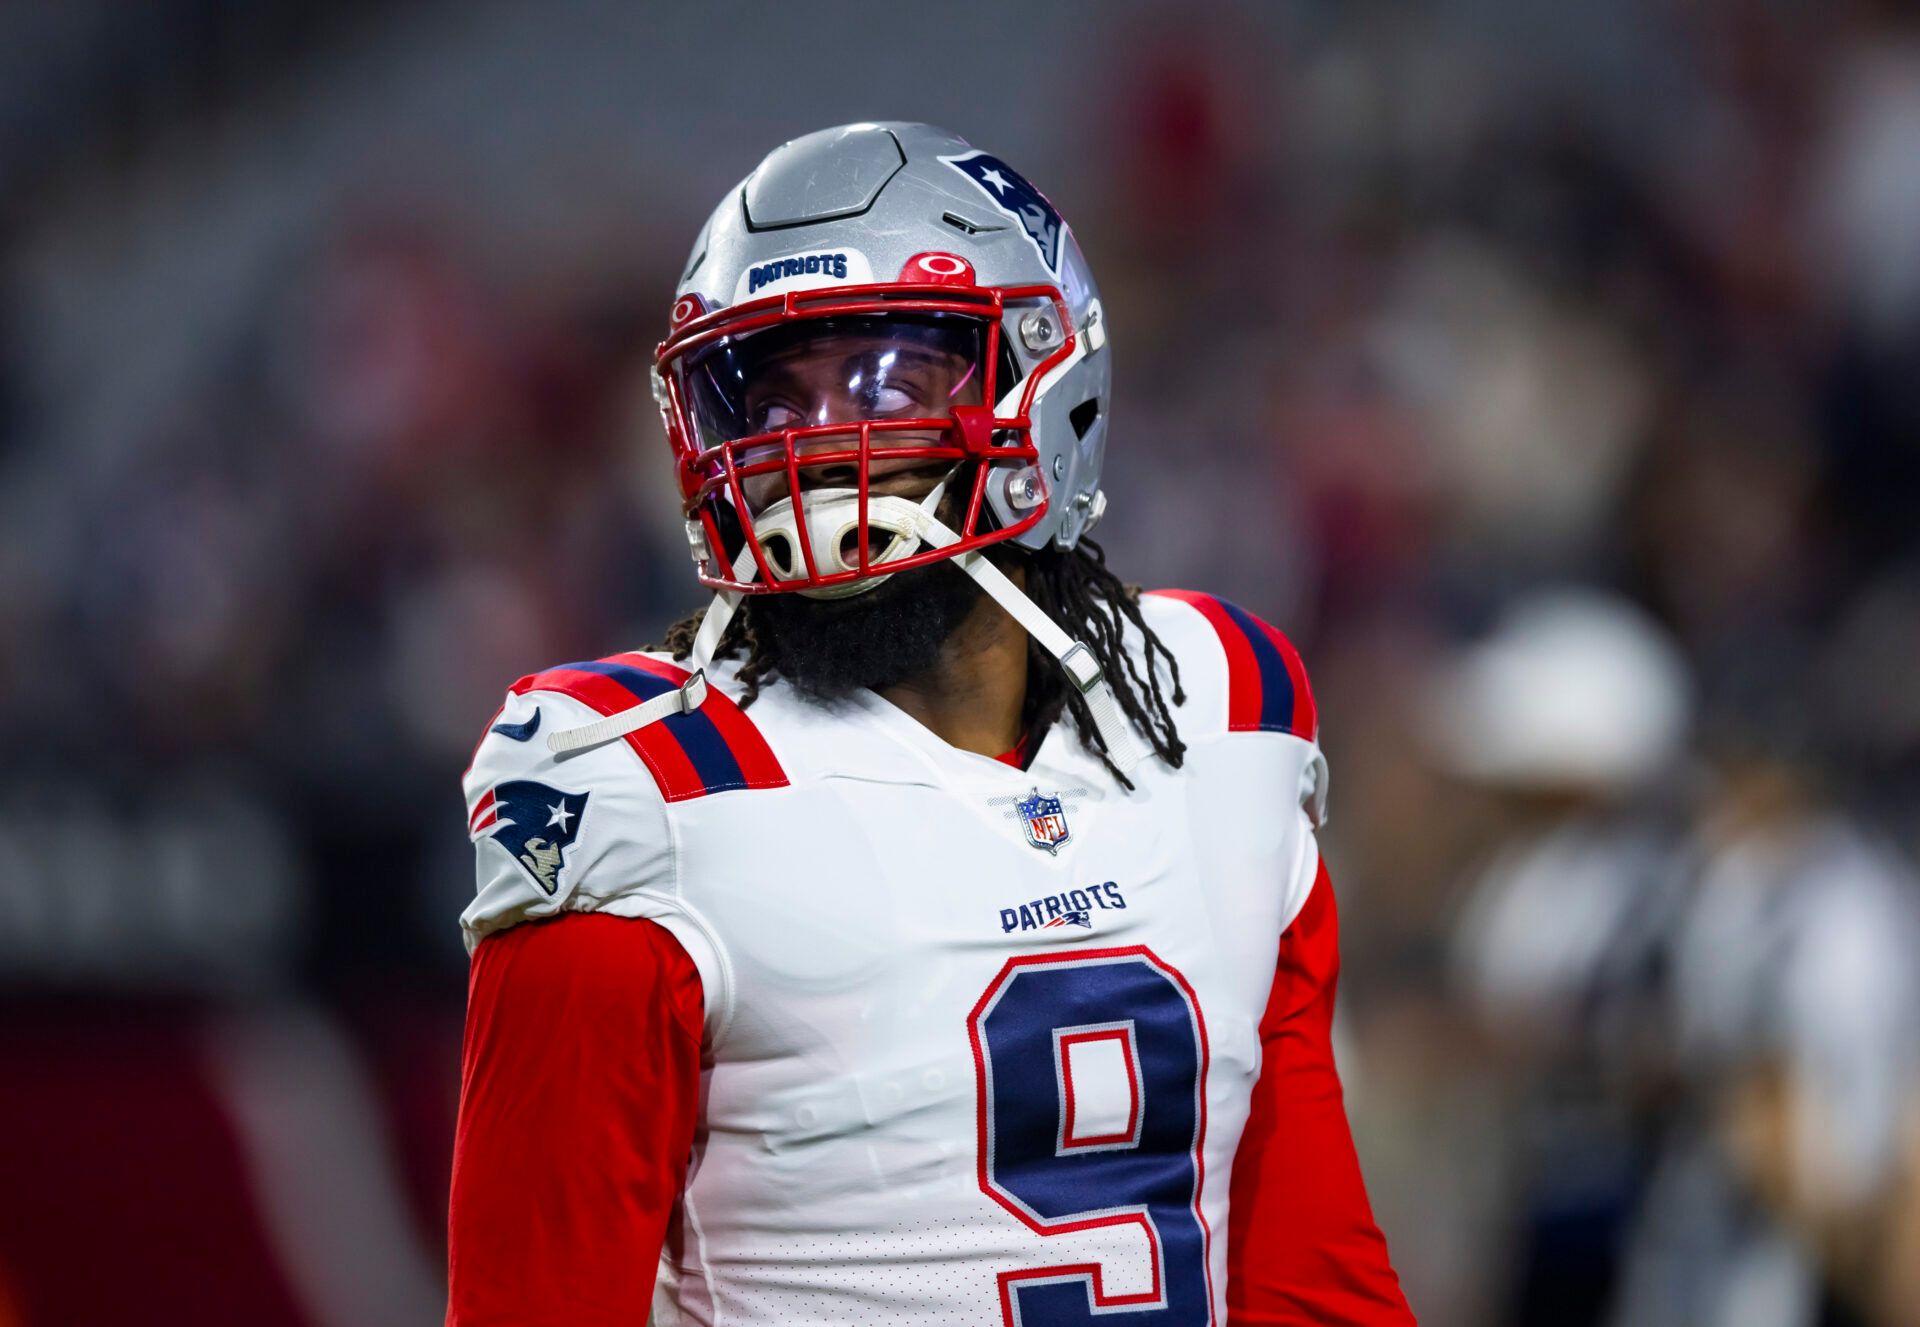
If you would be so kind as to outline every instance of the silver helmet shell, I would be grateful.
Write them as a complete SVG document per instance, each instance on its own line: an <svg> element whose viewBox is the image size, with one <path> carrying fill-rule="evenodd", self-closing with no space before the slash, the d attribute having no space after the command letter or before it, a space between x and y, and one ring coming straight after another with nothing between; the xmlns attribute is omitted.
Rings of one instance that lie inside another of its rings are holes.
<svg viewBox="0 0 1920 1327"><path fill-rule="evenodd" d="M990 476L985 499L1002 527L1016 525L1042 497L1047 510L1014 541L1030 549L1073 547L1105 509L1100 483L1110 406L1110 364L1103 310L1090 270L1070 230L1049 201L1012 168L953 134L918 122L855 123L813 132L777 147L720 203L700 232L676 292L674 325L785 291L933 279L944 273L910 271L909 264L924 254L953 255L966 261L980 289L1049 285L1058 289L1074 325L1061 330L1051 300L1008 300L1002 312L1002 337L1017 381L995 385L1005 401L1061 346L1068 331L1078 342L1073 357L1049 370L1030 406L1031 440L1039 455L1037 478L1028 464Z"/></svg>

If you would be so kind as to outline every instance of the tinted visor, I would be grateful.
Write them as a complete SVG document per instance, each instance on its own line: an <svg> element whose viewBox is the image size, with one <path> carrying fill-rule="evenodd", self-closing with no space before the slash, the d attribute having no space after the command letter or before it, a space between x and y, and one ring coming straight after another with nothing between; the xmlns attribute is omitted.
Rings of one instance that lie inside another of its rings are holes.
<svg viewBox="0 0 1920 1327"><path fill-rule="evenodd" d="M855 425L869 421L946 420L955 405L982 405L986 388L987 323L983 319L955 314L890 314L820 318L787 323L705 345L688 355L681 369L686 410L699 447L707 448L755 436L818 426ZM871 448L927 446L940 432L931 430L875 430ZM845 448L845 437L822 438L822 448Z"/></svg>

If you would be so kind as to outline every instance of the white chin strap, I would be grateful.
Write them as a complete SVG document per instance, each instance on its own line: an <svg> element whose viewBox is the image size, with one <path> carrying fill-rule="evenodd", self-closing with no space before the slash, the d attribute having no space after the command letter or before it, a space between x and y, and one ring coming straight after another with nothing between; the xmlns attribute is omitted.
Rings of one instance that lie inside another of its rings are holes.
<svg viewBox="0 0 1920 1327"><path fill-rule="evenodd" d="M953 560L1060 664L1070 684L1084 697L1112 765L1128 776L1149 754L1137 732L1121 710L1107 679L1087 646L1072 639L978 549L958 554ZM943 548L959 542L958 535L927 512L923 517L921 538L932 547Z"/></svg>
<svg viewBox="0 0 1920 1327"><path fill-rule="evenodd" d="M1149 754L1135 729L1122 712L1111 687L1087 646L1072 639L976 548L951 559L1058 661L1070 684L1084 697L1113 766L1129 775ZM551 734L547 746L557 754L567 754L622 737L671 715L696 711L709 691L704 674L743 596L739 591L719 591L704 618L691 649L690 676L682 686L588 725ZM905 498L869 495L870 566L910 557L922 543L940 549L959 543L959 536L932 515L946 487L943 483L918 504ZM840 553L846 535L858 527L858 491L833 488L807 494L807 539L821 574L855 569ZM777 579L801 579L806 573L791 498L776 503L755 521L755 530ZM888 577L876 576L823 590L801 592L820 597L845 597L875 588ZM758 569L750 546L743 549L733 568L735 581L751 581ZM877 532L887 540L876 553L871 541Z"/></svg>

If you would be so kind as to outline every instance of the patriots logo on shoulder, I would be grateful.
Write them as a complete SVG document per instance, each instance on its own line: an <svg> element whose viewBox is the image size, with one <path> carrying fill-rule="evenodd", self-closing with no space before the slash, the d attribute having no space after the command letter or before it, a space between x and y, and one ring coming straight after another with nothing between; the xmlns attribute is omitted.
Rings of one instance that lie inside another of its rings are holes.
<svg viewBox="0 0 1920 1327"><path fill-rule="evenodd" d="M1049 271L1058 276L1060 251L1064 222L1051 203L1018 172L990 154L977 151L960 156L939 159L969 178L1000 210L1018 221L1037 248Z"/></svg>
<svg viewBox="0 0 1920 1327"><path fill-rule="evenodd" d="M1046 850L1051 855L1057 855L1059 848L1070 840L1071 835L1061 797L1056 794L1041 794L1036 786L1027 796L1015 803L1015 811L1022 823L1027 839L1032 846Z"/></svg>
<svg viewBox="0 0 1920 1327"><path fill-rule="evenodd" d="M566 851L578 838L589 794L568 792L531 780L511 780L494 785L480 800L470 819L470 837L475 840L494 838L547 896L556 894Z"/></svg>

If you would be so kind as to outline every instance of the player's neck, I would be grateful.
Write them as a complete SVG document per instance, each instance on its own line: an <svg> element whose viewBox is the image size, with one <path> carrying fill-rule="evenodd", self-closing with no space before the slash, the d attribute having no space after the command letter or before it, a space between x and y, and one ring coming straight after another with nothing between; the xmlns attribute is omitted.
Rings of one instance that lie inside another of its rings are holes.
<svg viewBox="0 0 1920 1327"><path fill-rule="evenodd" d="M1014 748L1022 737L1021 724L1027 681L1028 653L1026 632L992 598L983 596L948 639L934 668L881 690L882 696L950 745L963 750L996 757ZM1024 568L1007 568L1011 579L1024 588Z"/></svg>

